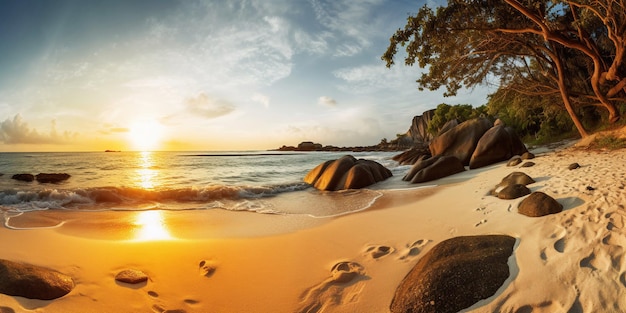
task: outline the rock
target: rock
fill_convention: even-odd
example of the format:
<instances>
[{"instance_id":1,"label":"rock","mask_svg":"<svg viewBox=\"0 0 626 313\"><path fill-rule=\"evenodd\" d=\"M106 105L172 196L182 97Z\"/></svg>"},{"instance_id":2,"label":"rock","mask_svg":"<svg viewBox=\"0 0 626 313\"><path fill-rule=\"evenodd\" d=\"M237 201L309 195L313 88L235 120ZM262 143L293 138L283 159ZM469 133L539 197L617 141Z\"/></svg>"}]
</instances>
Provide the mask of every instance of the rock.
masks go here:
<instances>
[{"instance_id":1,"label":"rock","mask_svg":"<svg viewBox=\"0 0 626 313\"><path fill-rule=\"evenodd\" d=\"M422 115L413 117L412 123L409 129L406 134L409 137L413 140L413 144L422 143L428 143L433 139L433 135L427 131L428 125L432 119L434 115L435 109L434 109L423 112Z\"/></svg>"},{"instance_id":2,"label":"rock","mask_svg":"<svg viewBox=\"0 0 626 313\"><path fill-rule=\"evenodd\" d=\"M497 197L501 199L515 199L520 197L525 196L531 193L531 190L524 185L522 184L512 184L514 185L509 185L503 188L497 193Z\"/></svg>"},{"instance_id":3,"label":"rock","mask_svg":"<svg viewBox=\"0 0 626 313\"><path fill-rule=\"evenodd\" d=\"M439 131L438 130L437 136L439 136L451 129L459 125L459 123L457 119L452 119L444 124Z\"/></svg>"},{"instance_id":4,"label":"rock","mask_svg":"<svg viewBox=\"0 0 626 313\"><path fill-rule=\"evenodd\" d=\"M375 161L361 159L357 160L352 155L347 155L336 160L328 161L319 165L308 173L304 178L305 182L312 185L319 190L328 190L333 191L347 189L356 189L366 187L380 181L382 181L392 176L391 171Z\"/></svg>"},{"instance_id":5,"label":"rock","mask_svg":"<svg viewBox=\"0 0 626 313\"><path fill-rule=\"evenodd\" d=\"M510 159L513 156L527 152L526 148L512 128L506 126L502 125L495 126L486 131L479 140L469 162L470 169L473 169L482 167Z\"/></svg>"},{"instance_id":6,"label":"rock","mask_svg":"<svg viewBox=\"0 0 626 313\"><path fill-rule=\"evenodd\" d=\"M491 191L491 195L498 196L501 191L508 186L521 185L525 186L529 184L536 183L531 177L526 174L522 172L513 172L503 178L500 183L496 185L494 190Z\"/></svg>"},{"instance_id":7,"label":"rock","mask_svg":"<svg viewBox=\"0 0 626 313\"><path fill-rule=\"evenodd\" d=\"M580 168L580 165L577 163L573 163L569 165L568 168L570 170L572 170Z\"/></svg>"},{"instance_id":8,"label":"rock","mask_svg":"<svg viewBox=\"0 0 626 313\"><path fill-rule=\"evenodd\" d=\"M413 165L419 160L423 158L430 158L430 150L424 148L414 147L399 154L392 157L392 160L397 161L401 165Z\"/></svg>"},{"instance_id":9,"label":"rock","mask_svg":"<svg viewBox=\"0 0 626 313\"><path fill-rule=\"evenodd\" d=\"M591 186L587 186L586 189L588 191L593 191L597 189Z\"/></svg>"},{"instance_id":10,"label":"rock","mask_svg":"<svg viewBox=\"0 0 626 313\"><path fill-rule=\"evenodd\" d=\"M508 167L516 166L522 162L521 158L519 156L515 156L509 160L507 164Z\"/></svg>"},{"instance_id":11,"label":"rock","mask_svg":"<svg viewBox=\"0 0 626 313\"><path fill-rule=\"evenodd\" d=\"M12 296L18 296L31 299L50 300L61 297L69 293L74 287L74 283L71 277L50 269L45 268L28 264L14 262L0 259L0 293Z\"/></svg>"},{"instance_id":12,"label":"rock","mask_svg":"<svg viewBox=\"0 0 626 313\"><path fill-rule=\"evenodd\" d=\"M534 192L521 202L518 207L518 213L531 217L539 217L547 215L561 212L564 207L553 198L549 196L542 192Z\"/></svg>"},{"instance_id":13,"label":"rock","mask_svg":"<svg viewBox=\"0 0 626 313\"><path fill-rule=\"evenodd\" d=\"M523 153L521 156L521 158L522 160L533 159L535 158L535 155L533 153L526 151L528 152Z\"/></svg>"},{"instance_id":14,"label":"rock","mask_svg":"<svg viewBox=\"0 0 626 313\"><path fill-rule=\"evenodd\" d=\"M136 284L145 282L148 280L148 276L143 272L139 270L133 269L128 269L120 272L115 276L115 281L131 284Z\"/></svg>"},{"instance_id":15,"label":"rock","mask_svg":"<svg viewBox=\"0 0 626 313\"><path fill-rule=\"evenodd\" d=\"M492 127L492 123L487 118L478 118L463 122L433 139L429 145L432 156L453 156L459 159L463 165L469 165L470 160L479 141L483 134Z\"/></svg>"},{"instance_id":16,"label":"rock","mask_svg":"<svg viewBox=\"0 0 626 313\"><path fill-rule=\"evenodd\" d=\"M69 174L65 173L40 173L35 176L35 179L40 183L58 183L65 180L69 179L71 177Z\"/></svg>"},{"instance_id":17,"label":"rock","mask_svg":"<svg viewBox=\"0 0 626 313\"><path fill-rule=\"evenodd\" d=\"M465 171L465 168L459 159L453 156L439 156L425 159L416 162L406 175L403 178L404 181L411 181L411 183L420 183L434 180Z\"/></svg>"},{"instance_id":18,"label":"rock","mask_svg":"<svg viewBox=\"0 0 626 313\"><path fill-rule=\"evenodd\" d=\"M502 120L498 118L498 120L497 118L494 122L494 128L495 126L499 126L501 125L505 126L505 124Z\"/></svg>"},{"instance_id":19,"label":"rock","mask_svg":"<svg viewBox=\"0 0 626 313\"><path fill-rule=\"evenodd\" d=\"M16 174L11 177L11 178L15 180L27 182L31 182L35 179L34 175L30 174Z\"/></svg>"},{"instance_id":20,"label":"rock","mask_svg":"<svg viewBox=\"0 0 626 313\"><path fill-rule=\"evenodd\" d=\"M527 161L529 162L524 162L520 167L520 168L524 168L531 167L535 165L537 165L533 162Z\"/></svg>"},{"instance_id":21,"label":"rock","mask_svg":"<svg viewBox=\"0 0 626 313\"><path fill-rule=\"evenodd\" d=\"M457 312L493 295L510 275L508 261L512 253L516 241L513 237L500 235L456 237L441 242L424 255L402 281L396 290L389 309L393 313L438 313Z\"/></svg>"},{"instance_id":22,"label":"rock","mask_svg":"<svg viewBox=\"0 0 626 313\"><path fill-rule=\"evenodd\" d=\"M503 178L499 184L496 186L505 186L517 184L527 185L530 184L535 183L534 179L522 172L513 172Z\"/></svg>"}]
</instances>

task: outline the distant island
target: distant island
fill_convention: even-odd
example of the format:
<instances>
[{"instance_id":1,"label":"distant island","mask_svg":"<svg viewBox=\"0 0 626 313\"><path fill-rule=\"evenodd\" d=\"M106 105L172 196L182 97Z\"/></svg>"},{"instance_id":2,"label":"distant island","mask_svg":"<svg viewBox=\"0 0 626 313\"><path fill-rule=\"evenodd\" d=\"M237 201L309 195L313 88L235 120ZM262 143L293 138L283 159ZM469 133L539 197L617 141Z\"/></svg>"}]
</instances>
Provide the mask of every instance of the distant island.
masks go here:
<instances>
[{"instance_id":1,"label":"distant island","mask_svg":"<svg viewBox=\"0 0 626 313\"><path fill-rule=\"evenodd\" d=\"M373 146L340 147L330 145L324 146L322 144L316 143L310 141L302 142L296 146L288 146L284 145L280 148L271 150L272 151L328 151L333 152L340 151L353 152L376 151L400 151L405 149L405 147L400 147L396 145L389 144L385 141Z\"/></svg>"},{"instance_id":2,"label":"distant island","mask_svg":"<svg viewBox=\"0 0 626 313\"><path fill-rule=\"evenodd\" d=\"M103 152L121 152L121 150L110 150L108 149Z\"/></svg>"}]
</instances>

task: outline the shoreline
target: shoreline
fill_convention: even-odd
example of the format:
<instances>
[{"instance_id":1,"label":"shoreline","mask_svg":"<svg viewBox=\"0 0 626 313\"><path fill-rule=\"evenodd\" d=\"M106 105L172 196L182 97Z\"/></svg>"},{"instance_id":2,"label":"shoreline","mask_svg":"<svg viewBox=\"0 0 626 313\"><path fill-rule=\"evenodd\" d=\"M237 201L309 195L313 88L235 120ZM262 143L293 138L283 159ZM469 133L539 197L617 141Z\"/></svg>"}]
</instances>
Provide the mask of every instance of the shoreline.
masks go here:
<instances>
[{"instance_id":1,"label":"shoreline","mask_svg":"<svg viewBox=\"0 0 626 313\"><path fill-rule=\"evenodd\" d=\"M29 230L0 229L6 248L0 251L0 258L29 263L55 269L74 278L77 287L67 295L52 302L0 295L0 308L17 312L81 312L88 308L96 311L117 312L181 310L178 312L356 312L360 311L387 312L396 287L405 275L424 254L439 242L455 236L486 234L505 234L518 238L510 268L513 274L494 296L469 308L466 312L482 312L528 310L547 312L580 308L584 311L608 310L607 304L625 310L623 277L626 269L623 249L626 245L626 215L621 204L626 196L620 177L626 170L626 155L622 152L592 152L573 149L553 149L537 154L536 165L530 168L508 167L503 163L463 173L435 182L439 186L430 188L382 191L383 195L366 211L329 218L222 211L163 211L162 226L166 227L170 238L144 239L131 238L142 226L130 218L142 212L94 212L92 218L77 218L57 228ZM564 212L539 218L530 218L517 213L516 208L521 199L501 200L486 194L511 171L523 171L537 180L529 189L548 193L564 206ZM114 282L115 273L128 267L144 271L149 277L148 282L137 287ZM342 262L348 262L362 273L356 279L344 284L334 283L331 268ZM209 276L202 275L201 263L215 265L215 272ZM53 223L55 212L42 213L40 223ZM580 163L581 168L571 171L566 166L574 161Z\"/></svg>"}]
</instances>

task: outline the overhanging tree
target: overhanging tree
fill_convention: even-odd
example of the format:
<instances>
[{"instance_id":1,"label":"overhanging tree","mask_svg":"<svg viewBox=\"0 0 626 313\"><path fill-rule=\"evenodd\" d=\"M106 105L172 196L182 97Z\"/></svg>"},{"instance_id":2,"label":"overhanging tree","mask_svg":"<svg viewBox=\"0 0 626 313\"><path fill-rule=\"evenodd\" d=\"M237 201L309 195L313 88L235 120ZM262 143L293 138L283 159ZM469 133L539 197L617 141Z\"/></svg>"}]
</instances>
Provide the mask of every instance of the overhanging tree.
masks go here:
<instances>
[{"instance_id":1,"label":"overhanging tree","mask_svg":"<svg viewBox=\"0 0 626 313\"><path fill-rule=\"evenodd\" d=\"M428 69L417 81L419 88L434 90L445 86L446 95L453 95L462 87L469 87L499 79L499 88L526 95L559 98L582 136L587 135L576 114L574 103L578 106L597 105L604 107L609 112L609 119L612 123L620 117L614 102L624 100L624 88L626 84L621 63L623 57L625 24L624 9L615 14L616 6L607 4L603 10L591 10L596 1L543 1L449 0L448 5L434 10L426 6L422 7L415 16L410 16L404 29L399 29L390 39L390 45L382 58L389 67L393 65L398 46L406 46L405 65L414 65L417 60L419 66ZM589 66L580 66L580 60Z\"/></svg>"}]
</instances>

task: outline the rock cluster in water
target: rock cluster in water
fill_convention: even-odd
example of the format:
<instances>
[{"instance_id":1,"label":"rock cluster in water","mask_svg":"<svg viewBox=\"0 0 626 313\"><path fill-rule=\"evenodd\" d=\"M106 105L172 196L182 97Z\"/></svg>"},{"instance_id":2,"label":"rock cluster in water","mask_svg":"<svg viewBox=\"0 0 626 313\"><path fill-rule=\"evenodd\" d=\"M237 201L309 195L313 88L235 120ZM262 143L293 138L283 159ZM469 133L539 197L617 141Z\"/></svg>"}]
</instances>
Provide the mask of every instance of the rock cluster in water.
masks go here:
<instances>
[{"instance_id":1,"label":"rock cluster in water","mask_svg":"<svg viewBox=\"0 0 626 313\"><path fill-rule=\"evenodd\" d=\"M29 182L36 180L40 183L59 183L68 179L72 176L66 173L40 173L36 175L25 173L16 174L11 177L12 179L20 181Z\"/></svg>"}]
</instances>

